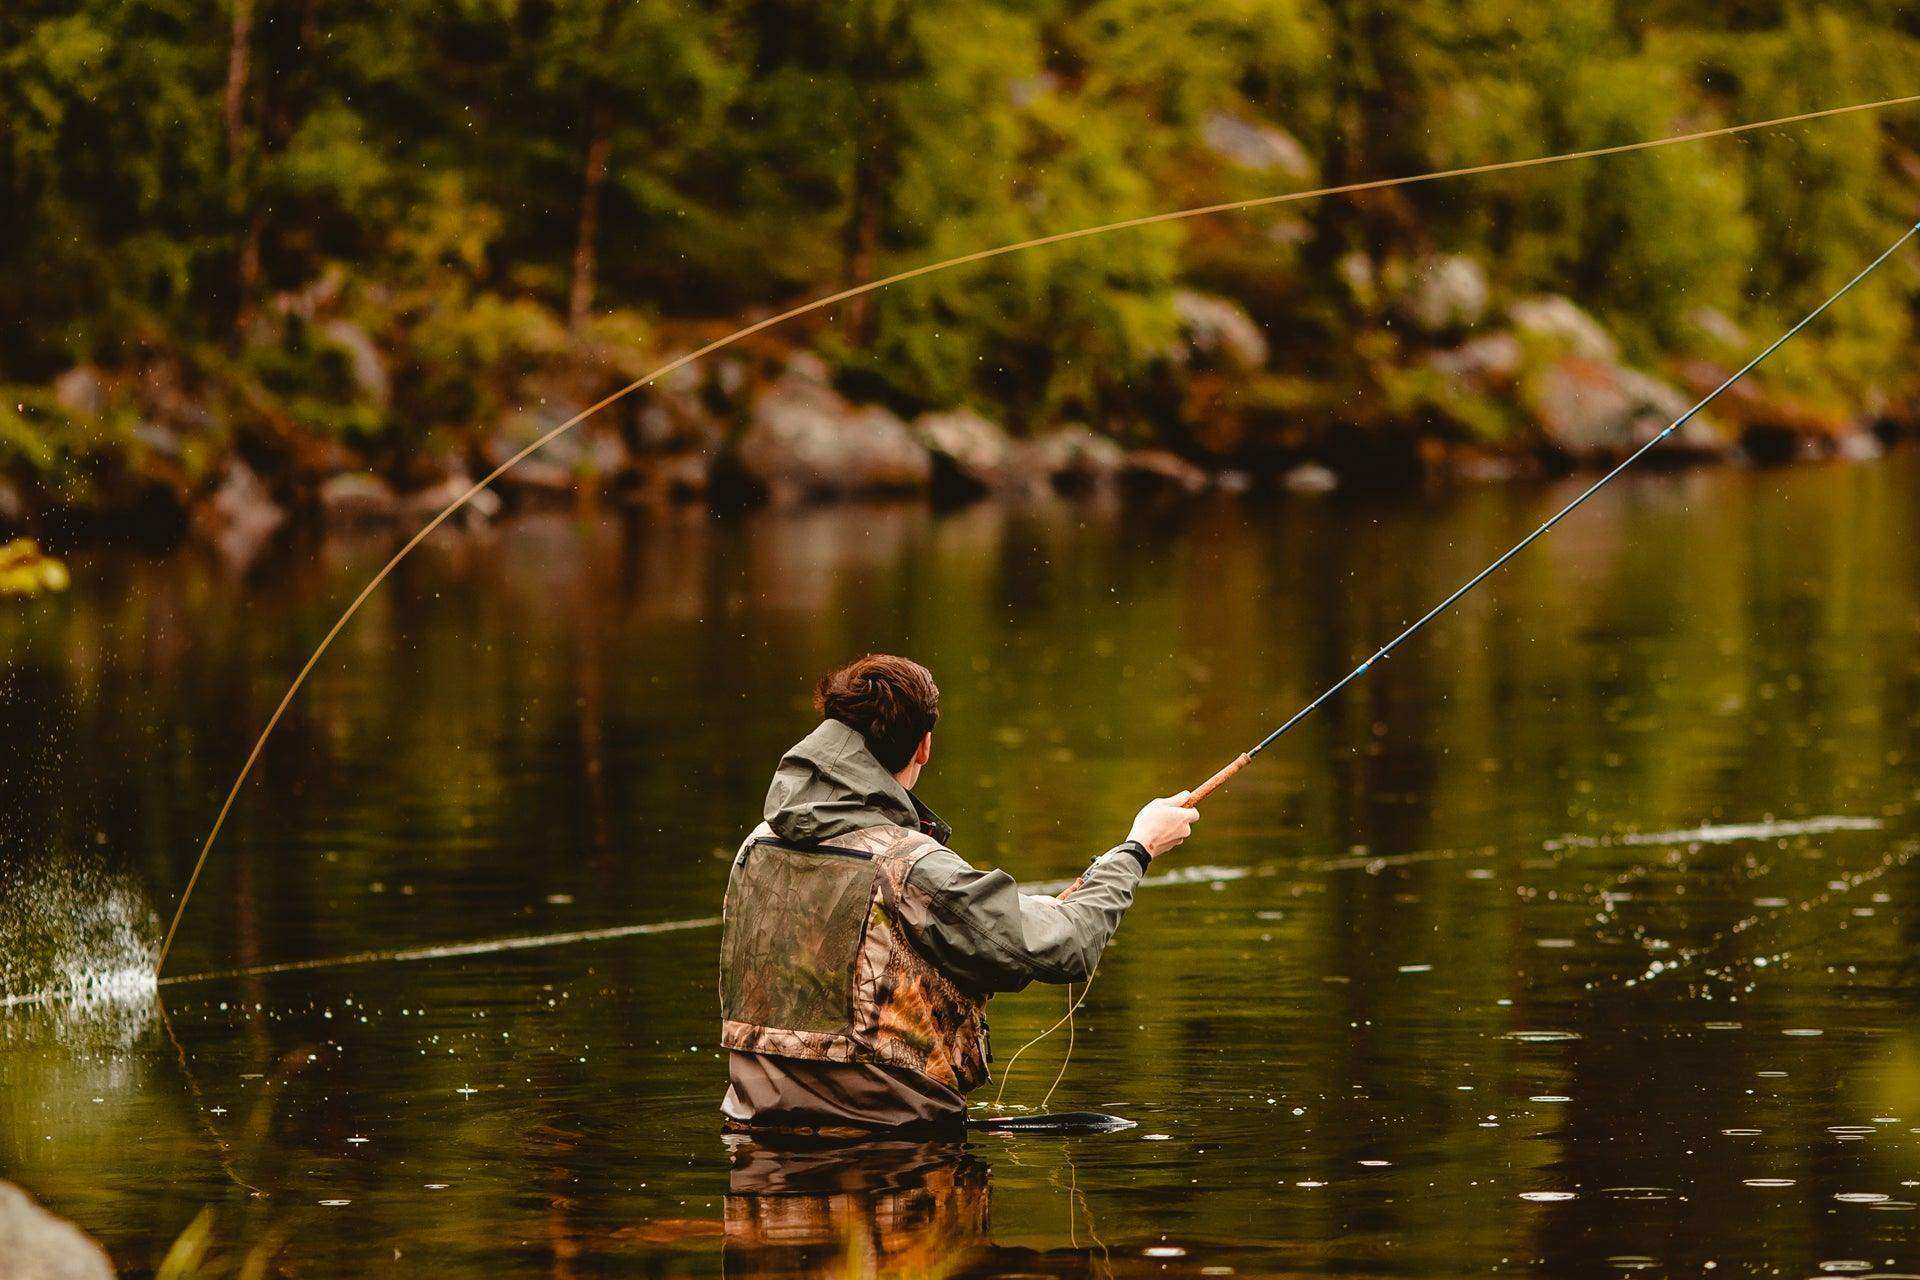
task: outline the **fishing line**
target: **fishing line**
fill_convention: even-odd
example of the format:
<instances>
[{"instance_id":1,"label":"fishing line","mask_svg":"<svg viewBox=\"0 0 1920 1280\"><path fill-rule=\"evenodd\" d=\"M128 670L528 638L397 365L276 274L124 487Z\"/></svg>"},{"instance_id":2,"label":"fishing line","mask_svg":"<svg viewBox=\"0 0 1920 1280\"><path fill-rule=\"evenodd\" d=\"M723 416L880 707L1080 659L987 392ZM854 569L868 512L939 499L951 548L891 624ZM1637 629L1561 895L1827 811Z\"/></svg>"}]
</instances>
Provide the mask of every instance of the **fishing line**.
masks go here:
<instances>
[{"instance_id":1,"label":"fishing line","mask_svg":"<svg viewBox=\"0 0 1920 1280\"><path fill-rule=\"evenodd\" d=\"M831 293L757 321L673 359L596 402L539 436L470 486L409 538L352 600L301 667L260 733L221 805L178 902L161 947L154 972L163 971L184 912L235 801L284 714L334 640L391 573L429 535L512 468L583 421L659 379L713 353L793 319L899 284L946 270L1020 252L1125 230L1315 199L1630 153L1920 102L1920 93L1615 145L1243 199L1136 217L1042 236L977 251L917 267Z\"/></svg>"}]
</instances>

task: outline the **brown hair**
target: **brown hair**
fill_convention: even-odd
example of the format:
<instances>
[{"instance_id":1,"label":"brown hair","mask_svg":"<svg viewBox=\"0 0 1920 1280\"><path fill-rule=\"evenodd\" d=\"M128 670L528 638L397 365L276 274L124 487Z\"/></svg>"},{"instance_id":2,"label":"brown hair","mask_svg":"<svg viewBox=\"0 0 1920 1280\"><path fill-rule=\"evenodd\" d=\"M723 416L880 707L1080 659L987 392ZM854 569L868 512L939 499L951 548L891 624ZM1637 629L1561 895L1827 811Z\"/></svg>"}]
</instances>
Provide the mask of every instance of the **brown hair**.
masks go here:
<instances>
[{"instance_id":1,"label":"brown hair","mask_svg":"<svg viewBox=\"0 0 1920 1280\"><path fill-rule=\"evenodd\" d=\"M814 694L814 707L823 717L839 721L861 733L874 757L890 772L897 772L909 763L923 736L933 729L939 717L939 691L928 669L914 661L893 655L869 654L827 674L819 681Z\"/></svg>"}]
</instances>

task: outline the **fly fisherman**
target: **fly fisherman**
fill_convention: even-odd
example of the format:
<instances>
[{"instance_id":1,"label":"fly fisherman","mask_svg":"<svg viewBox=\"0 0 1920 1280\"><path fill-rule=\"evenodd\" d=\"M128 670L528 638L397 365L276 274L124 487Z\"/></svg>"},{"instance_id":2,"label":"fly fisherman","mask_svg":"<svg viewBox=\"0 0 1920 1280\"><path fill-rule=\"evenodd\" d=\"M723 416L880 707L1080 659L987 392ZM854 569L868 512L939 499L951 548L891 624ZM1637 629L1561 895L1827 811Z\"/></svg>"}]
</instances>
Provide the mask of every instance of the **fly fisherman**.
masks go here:
<instances>
[{"instance_id":1,"label":"fly fisherman","mask_svg":"<svg viewBox=\"0 0 1920 1280\"><path fill-rule=\"evenodd\" d=\"M952 832L911 791L931 756L939 693L929 671L904 657L871 654L825 676L814 695L823 722L783 756L764 803L765 821L750 834L734 860L725 901L720 982L723 1045L730 1051L730 1085L721 1107L729 1130L852 1133L892 1129L957 1130L965 1124L965 1094L988 1079L987 1000L996 992L1085 980L1093 973L1151 859L1184 841L1197 815L1181 795L1152 801L1140 811L1125 842L1094 859L1073 888L1057 897L1023 894L1007 872L977 869L946 846Z\"/></svg>"}]
</instances>

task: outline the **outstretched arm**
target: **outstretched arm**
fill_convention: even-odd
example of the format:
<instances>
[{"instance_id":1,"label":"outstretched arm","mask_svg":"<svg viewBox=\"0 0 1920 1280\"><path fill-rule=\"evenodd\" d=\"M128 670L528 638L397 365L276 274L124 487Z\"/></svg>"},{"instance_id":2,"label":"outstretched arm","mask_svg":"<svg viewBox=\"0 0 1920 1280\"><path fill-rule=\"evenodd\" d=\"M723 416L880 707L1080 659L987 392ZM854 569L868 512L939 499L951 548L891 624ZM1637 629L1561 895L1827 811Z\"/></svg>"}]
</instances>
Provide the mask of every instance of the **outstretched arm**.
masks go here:
<instances>
[{"instance_id":1,"label":"outstretched arm","mask_svg":"<svg viewBox=\"0 0 1920 1280\"><path fill-rule=\"evenodd\" d=\"M901 903L905 926L940 967L962 984L984 992L1017 991L1035 981L1062 983L1084 980L1092 973L1126 910L1149 859L1184 840L1196 812L1180 806L1183 796L1153 802L1140 812L1128 841L1095 859L1072 891L1058 898L1022 893L1013 878L1002 870L979 870L944 848L927 855L915 866L909 883L920 892L906 895Z\"/></svg>"}]
</instances>

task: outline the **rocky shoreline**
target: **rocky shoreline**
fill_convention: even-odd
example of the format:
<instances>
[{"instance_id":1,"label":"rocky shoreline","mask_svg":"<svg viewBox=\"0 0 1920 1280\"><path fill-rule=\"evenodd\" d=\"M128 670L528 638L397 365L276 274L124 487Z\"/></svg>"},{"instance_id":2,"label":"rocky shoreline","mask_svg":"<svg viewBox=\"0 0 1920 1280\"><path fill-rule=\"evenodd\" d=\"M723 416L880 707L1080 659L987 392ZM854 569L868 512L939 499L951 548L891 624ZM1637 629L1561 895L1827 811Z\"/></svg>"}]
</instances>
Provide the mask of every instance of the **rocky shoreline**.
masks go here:
<instances>
[{"instance_id":1,"label":"rocky shoreline","mask_svg":"<svg viewBox=\"0 0 1920 1280\"><path fill-rule=\"evenodd\" d=\"M1657 375L1627 364L1614 337L1565 297L1521 298L1494 312L1483 272L1469 259L1441 257L1387 280L1362 259L1341 265L1355 291L1384 291L1400 332L1365 371L1386 409L1347 416L1312 379L1277 375L1267 332L1233 300L1184 290L1176 298L1182 341L1165 355L1162 385L1141 388L1145 403L1180 395L1176 421L1055 425L1029 436L964 407L907 415L852 394L824 359L805 347L750 347L686 368L618 403L521 462L458 514L471 527L513 512L593 501L642 508L780 506L890 497L950 506L1002 497L1123 493L1139 500L1176 501L1214 492L1324 493L1340 489L1389 489L1437 479L1482 482L1605 466L1643 443L1723 379L1752 340L1722 316L1698 315L1699 345L1724 357L1691 355ZM208 543L230 559L249 562L287 527L416 528L533 440L633 377L631 362L586 349L521 381L518 410L493 432L407 453L280 429L229 430L180 365L156 358L118 375L85 365L55 380L50 397L66 420L119 431L120 449L80 461L85 484L0 474L0 529L60 545L99 539ZM1767 465L1818 457L1866 458L1912 432L1913 408L1880 402L1858 420L1824 410L1756 378L1738 385L1662 450L1667 465L1736 461ZM392 393L382 353L366 334L322 316L313 331L335 345L345 374L374 405Z\"/></svg>"}]
</instances>

